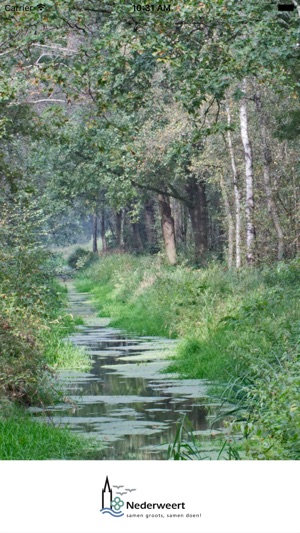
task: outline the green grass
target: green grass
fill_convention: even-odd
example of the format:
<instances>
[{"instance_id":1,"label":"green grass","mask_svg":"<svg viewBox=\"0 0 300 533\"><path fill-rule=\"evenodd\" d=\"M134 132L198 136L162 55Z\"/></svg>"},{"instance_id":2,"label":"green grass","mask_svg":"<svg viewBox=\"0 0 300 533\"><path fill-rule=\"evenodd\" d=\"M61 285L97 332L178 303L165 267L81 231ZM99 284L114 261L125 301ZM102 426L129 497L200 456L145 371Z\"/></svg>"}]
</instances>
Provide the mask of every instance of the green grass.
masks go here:
<instances>
[{"instance_id":1,"label":"green grass","mask_svg":"<svg viewBox=\"0 0 300 533\"><path fill-rule=\"evenodd\" d=\"M54 370L68 370L89 371L92 364L92 358L83 348L76 346L71 342L66 340L66 337L75 331L77 325L82 325L84 322L81 317L74 317L69 313L64 312L64 308L67 303L67 289L63 286L59 284L57 287L61 302L60 306L57 310L55 318L48 321L46 327L40 330L39 336L43 349L43 356L50 367Z\"/></svg>"},{"instance_id":2,"label":"green grass","mask_svg":"<svg viewBox=\"0 0 300 533\"><path fill-rule=\"evenodd\" d=\"M299 260L278 263L271 267L255 268L229 272L221 265L212 264L206 269L197 270L183 266L171 267L165 266L160 258L148 257L137 258L126 254L103 257L78 277L76 284L79 290L90 292L100 315L112 317L112 324L137 334L176 337L180 339L177 351L170 364L169 371L174 371L184 378L204 378L222 385L227 399L232 400L241 410L239 416L244 418L237 429L245 435L245 447L250 458L300 458L300 431L294 431L293 426L298 428L300 413L300 380L298 371L300 320L300 275ZM273 387L276 392L276 402L270 400L273 396Z\"/></svg>"},{"instance_id":3,"label":"green grass","mask_svg":"<svg viewBox=\"0 0 300 533\"><path fill-rule=\"evenodd\" d=\"M59 339L55 342L55 361L53 365L54 370L66 370L89 371L92 365L92 356L86 352L83 348L77 347L72 343L67 341L63 341Z\"/></svg>"},{"instance_id":4,"label":"green grass","mask_svg":"<svg viewBox=\"0 0 300 533\"><path fill-rule=\"evenodd\" d=\"M119 256L115 255L103 258L77 279L76 286L80 291L90 291L93 296L95 306L99 312L99 316L108 316L112 318L112 325L123 328L130 332L138 334L161 335L172 337L176 337L176 332L171 330L170 325L171 314L165 299L163 307L157 297L157 279L161 265L150 257L138 258L125 254ZM155 289L152 291L152 284L156 281Z\"/></svg>"},{"instance_id":5,"label":"green grass","mask_svg":"<svg viewBox=\"0 0 300 533\"><path fill-rule=\"evenodd\" d=\"M28 415L20 411L6 418L0 419L0 460L36 460L59 459L87 459L92 458L99 453L99 447L97 451L94 443L82 437L72 434L69 430L62 428L58 428L41 422L35 421Z\"/></svg>"},{"instance_id":6,"label":"green grass","mask_svg":"<svg viewBox=\"0 0 300 533\"><path fill-rule=\"evenodd\" d=\"M92 365L92 356L82 348L75 345L72 342L65 340L61 337L62 333L60 328L53 328L45 334L43 336L44 356L51 369L55 371L66 370L89 371Z\"/></svg>"},{"instance_id":7,"label":"green grass","mask_svg":"<svg viewBox=\"0 0 300 533\"><path fill-rule=\"evenodd\" d=\"M246 370L250 361L263 358L271 363L288 348L295 345L299 338L299 268L296 262L290 265L280 264L277 269L249 270L238 272L229 272L215 265L206 270L194 270L185 267L169 268L152 257L137 258L125 254L103 258L78 278L76 285L79 290L91 292L94 303L101 316L112 317L112 324L138 334L161 335L182 338L172 369L180 372L184 377L228 380Z\"/></svg>"}]
</instances>

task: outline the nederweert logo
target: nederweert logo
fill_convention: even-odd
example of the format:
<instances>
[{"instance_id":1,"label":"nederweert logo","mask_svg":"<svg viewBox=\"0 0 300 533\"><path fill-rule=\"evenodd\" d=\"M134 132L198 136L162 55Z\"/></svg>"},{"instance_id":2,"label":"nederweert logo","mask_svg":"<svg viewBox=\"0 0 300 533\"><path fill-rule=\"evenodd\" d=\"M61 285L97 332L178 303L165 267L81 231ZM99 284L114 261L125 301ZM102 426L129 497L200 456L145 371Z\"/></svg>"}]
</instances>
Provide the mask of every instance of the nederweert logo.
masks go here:
<instances>
[{"instance_id":1,"label":"nederweert logo","mask_svg":"<svg viewBox=\"0 0 300 533\"><path fill-rule=\"evenodd\" d=\"M113 492L109 482L108 476L107 475L102 492L102 509L99 511L103 514L108 514L114 517L121 517L125 514L120 510L124 505L124 501L118 496L113 497ZM119 491L125 487L122 485L114 485L113 488L120 490L116 493L121 495L126 494L128 490L136 490L134 489L125 489L123 491Z\"/></svg>"},{"instance_id":2,"label":"nederweert logo","mask_svg":"<svg viewBox=\"0 0 300 533\"><path fill-rule=\"evenodd\" d=\"M185 502L151 502L145 501L141 502L133 501L131 493L136 491L136 488L129 488L124 485L110 485L108 476L106 476L105 482L102 491L102 507L100 511L103 514L108 514L113 517L121 517L125 516L129 518L161 518L165 517L172 518L182 518L186 517L195 518L200 518L201 514L182 513L186 508ZM158 513L158 511L167 511L167 514ZM128 500L125 503L124 499Z\"/></svg>"}]
</instances>

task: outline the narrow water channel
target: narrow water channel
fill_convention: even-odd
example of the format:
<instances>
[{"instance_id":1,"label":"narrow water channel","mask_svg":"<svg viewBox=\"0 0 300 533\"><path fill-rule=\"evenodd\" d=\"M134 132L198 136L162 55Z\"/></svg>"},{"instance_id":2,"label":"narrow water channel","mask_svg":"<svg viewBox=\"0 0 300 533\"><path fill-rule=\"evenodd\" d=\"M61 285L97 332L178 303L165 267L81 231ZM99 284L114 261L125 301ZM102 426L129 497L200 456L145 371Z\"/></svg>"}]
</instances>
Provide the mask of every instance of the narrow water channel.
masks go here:
<instances>
[{"instance_id":1,"label":"narrow water channel","mask_svg":"<svg viewBox=\"0 0 300 533\"><path fill-rule=\"evenodd\" d=\"M179 380L173 375L160 373L168 364L165 353L172 353L176 341L154 337L136 337L109 326L109 319L98 318L89 301L90 295L77 293L70 285L69 290L70 313L83 317L86 323L68 338L75 344L84 347L93 357L93 367L88 373L78 372L61 372L59 376L59 386L63 387L71 404L57 405L44 413L35 408L35 414L42 417L50 415L55 425L66 425L72 430L92 436L100 440L104 447L99 454L99 459L119 460L136 459L167 459L168 445L174 441L178 421L186 414L196 433L208 442L203 451L204 456L213 457L215 453L213 442L214 437L221 436L224 430L221 421L211 429L211 423L220 407L219 402L208 395L208 387L206 381L193 379Z\"/></svg>"}]
</instances>

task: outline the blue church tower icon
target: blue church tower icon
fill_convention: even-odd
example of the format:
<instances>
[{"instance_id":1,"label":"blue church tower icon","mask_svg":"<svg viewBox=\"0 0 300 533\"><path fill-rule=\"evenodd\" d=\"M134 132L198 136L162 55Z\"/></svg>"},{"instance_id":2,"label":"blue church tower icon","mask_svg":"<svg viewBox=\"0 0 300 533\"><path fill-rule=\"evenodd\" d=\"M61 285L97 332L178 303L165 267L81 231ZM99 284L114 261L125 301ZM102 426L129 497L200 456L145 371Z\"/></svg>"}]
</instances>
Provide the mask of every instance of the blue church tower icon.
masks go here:
<instances>
[{"instance_id":1,"label":"blue church tower icon","mask_svg":"<svg viewBox=\"0 0 300 533\"><path fill-rule=\"evenodd\" d=\"M106 480L104 486L102 490L102 509L109 508L111 508L112 498L112 490L110 486L108 477L107 475Z\"/></svg>"}]
</instances>

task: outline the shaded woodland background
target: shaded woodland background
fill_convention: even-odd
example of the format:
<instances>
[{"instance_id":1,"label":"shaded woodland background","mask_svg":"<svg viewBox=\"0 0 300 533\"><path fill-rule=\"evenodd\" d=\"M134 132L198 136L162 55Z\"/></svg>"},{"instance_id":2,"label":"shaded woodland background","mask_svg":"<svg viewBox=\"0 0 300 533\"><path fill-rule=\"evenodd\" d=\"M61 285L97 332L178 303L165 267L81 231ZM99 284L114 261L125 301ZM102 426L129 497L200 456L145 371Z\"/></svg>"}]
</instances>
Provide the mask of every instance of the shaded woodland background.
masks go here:
<instances>
[{"instance_id":1,"label":"shaded woodland background","mask_svg":"<svg viewBox=\"0 0 300 533\"><path fill-rule=\"evenodd\" d=\"M226 261L229 268L293 258L299 252L299 9L289 13L278 13L276 4L267 2L211 0L203 3L193 0L172 2L170 6L154 1L155 12L135 11L128 2L57 0L46 0L42 10L37 8L29 12L10 12L1 5L0 55L1 65L0 90L1 119L0 123L1 237L4 245L62 244L84 240L92 231L94 235L93 251L98 251L96 235L100 235L103 251L114 249L140 253L165 253L170 264L183 261L204 266L211 260Z\"/></svg>"}]
</instances>

